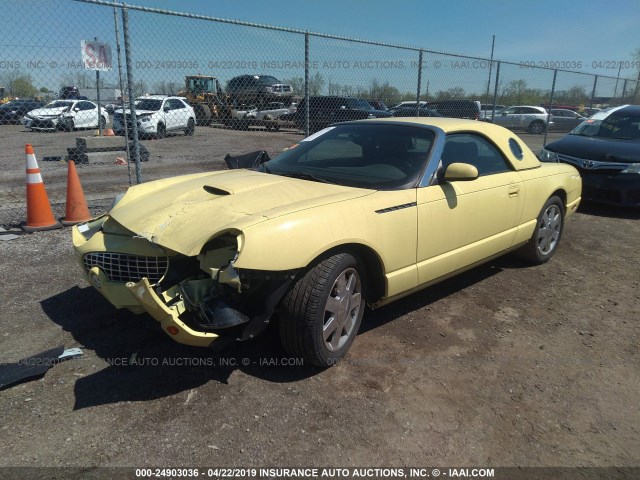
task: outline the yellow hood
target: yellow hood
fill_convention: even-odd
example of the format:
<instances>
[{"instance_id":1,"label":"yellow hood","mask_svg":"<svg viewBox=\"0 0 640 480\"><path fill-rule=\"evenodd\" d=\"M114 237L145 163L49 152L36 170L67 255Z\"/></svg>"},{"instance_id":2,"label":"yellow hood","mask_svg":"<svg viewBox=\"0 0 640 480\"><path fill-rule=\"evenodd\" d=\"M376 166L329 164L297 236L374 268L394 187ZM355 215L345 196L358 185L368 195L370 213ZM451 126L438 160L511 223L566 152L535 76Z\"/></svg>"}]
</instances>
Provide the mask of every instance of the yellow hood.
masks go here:
<instances>
[{"instance_id":1,"label":"yellow hood","mask_svg":"<svg viewBox=\"0 0 640 480\"><path fill-rule=\"evenodd\" d=\"M111 218L130 231L155 243L180 253L191 256L199 253L204 243L218 232L233 228L239 230L263 221L293 212L364 196L373 192L369 190L303 180L246 170L228 170L169 178L131 187L109 214Z\"/></svg>"}]
</instances>

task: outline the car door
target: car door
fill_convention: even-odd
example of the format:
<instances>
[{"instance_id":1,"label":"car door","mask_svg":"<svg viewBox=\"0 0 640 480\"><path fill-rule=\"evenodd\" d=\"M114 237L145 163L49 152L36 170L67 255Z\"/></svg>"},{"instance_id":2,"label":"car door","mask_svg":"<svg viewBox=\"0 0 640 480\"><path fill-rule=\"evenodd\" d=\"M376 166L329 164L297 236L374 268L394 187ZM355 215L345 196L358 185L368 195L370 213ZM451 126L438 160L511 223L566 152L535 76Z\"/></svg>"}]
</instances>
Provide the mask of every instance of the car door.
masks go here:
<instances>
[{"instance_id":1,"label":"car door","mask_svg":"<svg viewBox=\"0 0 640 480\"><path fill-rule=\"evenodd\" d=\"M76 118L79 118L79 122L75 122L76 127L82 127L89 128L98 126L98 114L97 105L87 101L81 101L76 104L76 107L80 109L77 113Z\"/></svg>"},{"instance_id":2,"label":"car door","mask_svg":"<svg viewBox=\"0 0 640 480\"><path fill-rule=\"evenodd\" d=\"M165 104L165 106L168 106L170 110L166 113L167 123L167 129L178 129L186 127L188 117L188 113L185 105L178 99L168 99Z\"/></svg>"},{"instance_id":3,"label":"car door","mask_svg":"<svg viewBox=\"0 0 640 480\"><path fill-rule=\"evenodd\" d=\"M510 128L519 128L521 124L521 116L519 107L509 107L496 116L494 122L505 127Z\"/></svg>"},{"instance_id":4,"label":"car door","mask_svg":"<svg viewBox=\"0 0 640 480\"><path fill-rule=\"evenodd\" d=\"M568 117L567 112L563 110L551 110L551 114L553 115L553 131L567 131L572 129L571 125L572 119Z\"/></svg>"},{"instance_id":5,"label":"car door","mask_svg":"<svg viewBox=\"0 0 640 480\"><path fill-rule=\"evenodd\" d=\"M417 195L418 211L418 248L417 255L419 283L424 284L454 271L467 267L506 250L511 247L515 240L524 202L524 187L520 175L514 170L499 149L489 139L474 133L447 134L435 184L418 189ZM475 180L445 182L443 178L445 168L455 162L472 164L478 169L479 175Z\"/></svg>"}]
</instances>

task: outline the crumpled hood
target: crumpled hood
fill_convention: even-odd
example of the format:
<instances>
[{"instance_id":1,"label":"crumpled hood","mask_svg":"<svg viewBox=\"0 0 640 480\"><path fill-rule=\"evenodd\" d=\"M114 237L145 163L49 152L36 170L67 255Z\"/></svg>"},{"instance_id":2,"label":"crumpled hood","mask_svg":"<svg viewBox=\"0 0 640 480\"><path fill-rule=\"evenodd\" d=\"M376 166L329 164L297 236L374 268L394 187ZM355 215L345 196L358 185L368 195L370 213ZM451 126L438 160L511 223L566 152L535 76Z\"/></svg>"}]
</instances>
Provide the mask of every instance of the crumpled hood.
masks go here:
<instances>
[{"instance_id":1,"label":"crumpled hood","mask_svg":"<svg viewBox=\"0 0 640 480\"><path fill-rule=\"evenodd\" d=\"M373 193L373 191L291 178L246 170L229 170L182 176L147 183L132 187L108 215L118 223L132 232L164 247L189 256L198 254L205 242L218 232L233 228L240 230L254 224L287 214L321 205L352 199Z\"/></svg>"},{"instance_id":2,"label":"crumpled hood","mask_svg":"<svg viewBox=\"0 0 640 480\"><path fill-rule=\"evenodd\" d=\"M61 114L69 109L69 107L59 107L57 108L42 108L34 110L28 112L29 115L33 117L44 116L57 116Z\"/></svg>"}]
</instances>

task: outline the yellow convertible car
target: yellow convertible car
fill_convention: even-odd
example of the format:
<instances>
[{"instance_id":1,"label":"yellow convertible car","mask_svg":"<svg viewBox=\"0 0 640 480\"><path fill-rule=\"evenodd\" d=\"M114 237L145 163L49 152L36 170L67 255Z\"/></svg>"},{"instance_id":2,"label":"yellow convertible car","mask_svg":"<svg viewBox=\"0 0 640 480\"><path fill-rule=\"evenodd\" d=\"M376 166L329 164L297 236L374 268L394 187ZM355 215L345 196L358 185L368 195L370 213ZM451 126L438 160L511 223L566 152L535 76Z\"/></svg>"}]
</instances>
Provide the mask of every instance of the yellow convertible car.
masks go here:
<instances>
[{"instance_id":1,"label":"yellow convertible car","mask_svg":"<svg viewBox=\"0 0 640 480\"><path fill-rule=\"evenodd\" d=\"M564 163L541 164L522 140L504 127L476 121L439 118L399 118L338 123L307 137L273 159L251 168L188 175L132 186L108 214L73 228L73 244L86 279L116 307L151 315L172 338L184 344L207 347L220 339L247 340L262 332L271 319L276 319L284 349L314 365L330 366L345 355L358 332L366 305L378 307L514 249L534 265L548 261L558 249L566 217L577 209L581 196L581 179L576 169Z\"/></svg>"}]
</instances>

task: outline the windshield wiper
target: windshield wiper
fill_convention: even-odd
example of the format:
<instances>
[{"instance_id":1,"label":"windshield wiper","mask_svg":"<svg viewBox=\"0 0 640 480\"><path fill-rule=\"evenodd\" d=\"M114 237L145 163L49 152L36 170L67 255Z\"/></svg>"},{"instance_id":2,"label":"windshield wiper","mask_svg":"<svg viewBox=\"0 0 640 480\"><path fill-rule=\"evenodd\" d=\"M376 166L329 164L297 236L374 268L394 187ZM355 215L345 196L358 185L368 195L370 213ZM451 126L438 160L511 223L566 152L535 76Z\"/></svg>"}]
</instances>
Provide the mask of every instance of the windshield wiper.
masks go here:
<instances>
[{"instance_id":1,"label":"windshield wiper","mask_svg":"<svg viewBox=\"0 0 640 480\"><path fill-rule=\"evenodd\" d=\"M310 173L301 172L289 173L278 172L277 175L313 181L331 184L335 184L335 182L322 178Z\"/></svg>"}]
</instances>

